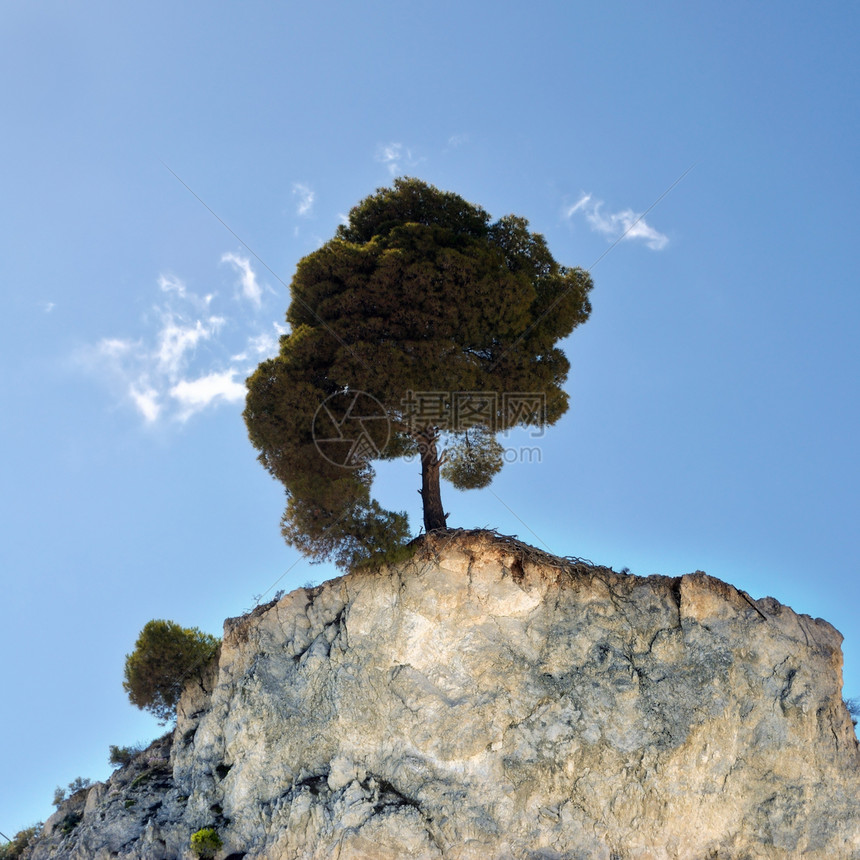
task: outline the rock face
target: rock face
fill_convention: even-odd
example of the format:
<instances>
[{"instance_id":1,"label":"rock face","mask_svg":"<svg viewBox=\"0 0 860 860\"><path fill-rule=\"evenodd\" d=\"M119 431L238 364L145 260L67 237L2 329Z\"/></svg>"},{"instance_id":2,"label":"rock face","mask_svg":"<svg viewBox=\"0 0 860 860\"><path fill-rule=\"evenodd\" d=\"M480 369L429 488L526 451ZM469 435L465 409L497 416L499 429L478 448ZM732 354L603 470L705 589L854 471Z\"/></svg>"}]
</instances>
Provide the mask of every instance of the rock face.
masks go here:
<instances>
[{"instance_id":1,"label":"rock face","mask_svg":"<svg viewBox=\"0 0 860 860\"><path fill-rule=\"evenodd\" d=\"M412 561L378 571L353 573L312 589L300 589L244 618L228 620L218 663L184 695L175 732L110 779L58 810L29 856L133 860L190 857L189 834L213 826L225 842L218 858L368 858L663 860L753 858L860 858L860 756L852 724L841 697L841 635L826 622L797 614L770 598L758 600L700 572L681 577L636 577L545 555L510 538L463 532L425 538Z\"/></svg>"}]
</instances>

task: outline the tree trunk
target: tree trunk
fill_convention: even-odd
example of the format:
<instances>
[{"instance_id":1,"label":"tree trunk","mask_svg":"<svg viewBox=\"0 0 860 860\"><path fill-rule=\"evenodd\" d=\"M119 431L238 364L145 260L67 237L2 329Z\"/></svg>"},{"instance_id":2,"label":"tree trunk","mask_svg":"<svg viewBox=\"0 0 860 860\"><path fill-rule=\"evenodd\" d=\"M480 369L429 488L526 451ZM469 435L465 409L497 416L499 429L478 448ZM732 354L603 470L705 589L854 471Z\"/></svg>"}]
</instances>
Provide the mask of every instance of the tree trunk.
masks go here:
<instances>
[{"instance_id":1,"label":"tree trunk","mask_svg":"<svg viewBox=\"0 0 860 860\"><path fill-rule=\"evenodd\" d=\"M433 530L447 528L446 520L447 518L442 505L440 487L440 471L441 465L436 446L436 434L429 433L418 437L422 469L422 486L421 493L423 505L424 523L425 531L429 532Z\"/></svg>"}]
</instances>

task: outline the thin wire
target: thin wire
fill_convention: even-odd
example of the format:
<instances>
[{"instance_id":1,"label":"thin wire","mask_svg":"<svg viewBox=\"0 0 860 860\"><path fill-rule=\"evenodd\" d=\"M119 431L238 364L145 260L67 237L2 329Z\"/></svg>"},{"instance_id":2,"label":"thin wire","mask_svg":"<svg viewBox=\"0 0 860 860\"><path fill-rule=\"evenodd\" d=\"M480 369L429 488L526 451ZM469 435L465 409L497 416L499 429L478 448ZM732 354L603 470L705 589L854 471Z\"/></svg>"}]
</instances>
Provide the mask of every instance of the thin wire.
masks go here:
<instances>
[{"instance_id":1,"label":"thin wire","mask_svg":"<svg viewBox=\"0 0 860 860\"><path fill-rule=\"evenodd\" d=\"M687 168L640 216L633 222L630 225L624 233L620 236L596 259L586 271L591 272L601 260L609 254L633 229L638 224L689 174L696 165L696 162Z\"/></svg>"},{"instance_id":2,"label":"thin wire","mask_svg":"<svg viewBox=\"0 0 860 860\"><path fill-rule=\"evenodd\" d=\"M289 285L238 235L200 196L168 165L162 159L161 163L212 216L254 257L269 271L276 280L289 290ZM293 294L292 299L300 303L310 314L314 316L321 326L333 337L359 362L368 370L372 369L368 363L351 348L319 315L311 306L298 295Z\"/></svg>"},{"instance_id":3,"label":"thin wire","mask_svg":"<svg viewBox=\"0 0 860 860\"><path fill-rule=\"evenodd\" d=\"M276 280L289 289L289 285L229 226L175 171L162 160L163 165L174 177L207 211L269 271ZM307 303L294 294L293 299L299 301L320 323L326 330L360 362L367 368L371 369L368 363L354 352ZM261 605L262 598L272 590L303 558L299 558L265 591L255 601L254 609ZM347 513L349 509L345 509L339 517L324 530L325 531L335 526ZM199 663L194 666L183 676L183 680L203 663ZM445 545L446 547L453 539L453 535Z\"/></svg>"},{"instance_id":4,"label":"thin wire","mask_svg":"<svg viewBox=\"0 0 860 860\"><path fill-rule=\"evenodd\" d=\"M635 227L639 223L688 175L697 164L693 163L669 186L664 190L644 212L640 214L616 240L585 270L590 273ZM555 300L533 324L523 332L520 336L499 358L494 364L491 370L495 369L504 357L521 342L523 338L549 314L570 291L570 288L559 296ZM520 516L491 489L489 491L509 512L551 552L549 547Z\"/></svg>"},{"instance_id":5,"label":"thin wire","mask_svg":"<svg viewBox=\"0 0 860 860\"><path fill-rule=\"evenodd\" d=\"M514 516L527 530L533 534L535 538L542 543L550 554L554 554L547 543L529 527L527 523L503 500L490 488L489 492Z\"/></svg>"},{"instance_id":6,"label":"thin wire","mask_svg":"<svg viewBox=\"0 0 860 860\"><path fill-rule=\"evenodd\" d=\"M303 558L300 557L273 583L268 589L258 596L254 608L256 608L261 604L262 598L272 590ZM322 530L321 536L340 522L351 509L347 506L338 517L338 518L331 523Z\"/></svg>"}]
</instances>

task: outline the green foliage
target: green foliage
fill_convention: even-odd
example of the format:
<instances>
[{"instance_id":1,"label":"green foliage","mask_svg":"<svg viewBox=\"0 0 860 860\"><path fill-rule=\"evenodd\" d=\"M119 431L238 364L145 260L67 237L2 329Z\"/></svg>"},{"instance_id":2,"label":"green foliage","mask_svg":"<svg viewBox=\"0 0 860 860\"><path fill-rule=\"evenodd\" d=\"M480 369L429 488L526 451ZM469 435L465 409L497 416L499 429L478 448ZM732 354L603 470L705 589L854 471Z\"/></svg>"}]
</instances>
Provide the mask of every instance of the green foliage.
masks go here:
<instances>
[{"instance_id":1,"label":"green foliage","mask_svg":"<svg viewBox=\"0 0 860 860\"><path fill-rule=\"evenodd\" d=\"M315 560L333 559L341 568L382 557L409 538L407 515L385 510L371 497L372 461L415 455L420 456L425 529L446 527L439 490L439 473L463 489L487 486L503 463L495 435L516 426L542 426L555 423L569 406L563 387L570 364L556 343L589 317L591 280L586 271L557 264L541 235L529 231L526 219L508 215L492 223L485 210L415 179L405 178L359 202L333 239L300 261L291 285L290 333L282 337L279 355L262 363L248 381L245 421L262 465L286 487L288 501L281 528L287 541ZM359 423L364 455L347 463L353 437L344 432L344 450L324 456L315 444L314 426L324 402L336 427L377 403L381 414ZM492 405L465 423L457 419L456 394L478 393ZM442 392L433 415L409 406L414 392ZM504 397L517 392L537 396L540 408L506 409ZM450 448L445 469L436 444Z\"/></svg>"},{"instance_id":2,"label":"green foliage","mask_svg":"<svg viewBox=\"0 0 860 860\"><path fill-rule=\"evenodd\" d=\"M144 747L139 744L132 746L124 746L110 745L109 750L109 763L114 766L121 767L128 765L136 755L143 751Z\"/></svg>"},{"instance_id":3,"label":"green foliage","mask_svg":"<svg viewBox=\"0 0 860 860\"><path fill-rule=\"evenodd\" d=\"M175 718L177 705L185 682L195 675L199 676L206 665L214 656L219 645L218 639L195 628L183 628L172 621L152 620L145 625L138 638L133 652L126 656L123 687L132 704L151 713L164 722Z\"/></svg>"},{"instance_id":4,"label":"green foliage","mask_svg":"<svg viewBox=\"0 0 860 860\"><path fill-rule=\"evenodd\" d=\"M84 789L88 788L91 784L91 780L88 778L83 778L79 776L68 784L69 797Z\"/></svg>"},{"instance_id":5,"label":"green foliage","mask_svg":"<svg viewBox=\"0 0 860 860\"><path fill-rule=\"evenodd\" d=\"M73 812L66 815L59 827L60 832L64 835L68 835L70 833L79 825L82 820L83 816L81 812Z\"/></svg>"},{"instance_id":6,"label":"green foliage","mask_svg":"<svg viewBox=\"0 0 860 860\"><path fill-rule=\"evenodd\" d=\"M150 769L145 771L135 778L130 784L130 788L136 788L144 784L153 778L154 774L154 770Z\"/></svg>"},{"instance_id":7,"label":"green foliage","mask_svg":"<svg viewBox=\"0 0 860 860\"><path fill-rule=\"evenodd\" d=\"M18 860L23 856L24 852L33 841L40 835L42 828L42 822L20 831L15 836L12 841L4 845L0 846L0 860Z\"/></svg>"},{"instance_id":8,"label":"green foliage","mask_svg":"<svg viewBox=\"0 0 860 860\"><path fill-rule=\"evenodd\" d=\"M394 544L383 551L381 551L370 557L359 560L354 564L353 569L358 570L366 570L375 569L384 564L399 564L408 561L414 557L417 547L412 543L406 544Z\"/></svg>"},{"instance_id":9,"label":"green foliage","mask_svg":"<svg viewBox=\"0 0 860 860\"><path fill-rule=\"evenodd\" d=\"M84 789L91 785L91 780L88 778L83 778L78 776L64 788L57 786L55 789L52 802L55 807L59 807L67 798Z\"/></svg>"},{"instance_id":10,"label":"green foliage","mask_svg":"<svg viewBox=\"0 0 860 860\"><path fill-rule=\"evenodd\" d=\"M213 858L223 846L223 842L217 833L213 828L203 828L192 835L190 839L191 849L198 858Z\"/></svg>"},{"instance_id":11,"label":"green foliage","mask_svg":"<svg viewBox=\"0 0 860 860\"><path fill-rule=\"evenodd\" d=\"M462 439L445 453L445 460L441 470L441 476L460 489L479 489L489 485L496 473L501 470L503 463L503 448L493 435L483 428L479 427L464 433Z\"/></svg>"}]
</instances>

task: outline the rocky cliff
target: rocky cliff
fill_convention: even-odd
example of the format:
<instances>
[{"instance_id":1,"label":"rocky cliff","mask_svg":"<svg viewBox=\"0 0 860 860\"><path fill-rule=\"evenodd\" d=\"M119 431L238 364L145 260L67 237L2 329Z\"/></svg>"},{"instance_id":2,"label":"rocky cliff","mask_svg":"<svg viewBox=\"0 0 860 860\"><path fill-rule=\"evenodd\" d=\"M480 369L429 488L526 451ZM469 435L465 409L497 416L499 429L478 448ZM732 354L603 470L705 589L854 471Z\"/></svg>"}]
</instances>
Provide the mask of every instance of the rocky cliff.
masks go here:
<instances>
[{"instance_id":1,"label":"rocky cliff","mask_svg":"<svg viewBox=\"0 0 860 860\"><path fill-rule=\"evenodd\" d=\"M154 860L189 857L189 834L211 825L225 841L218 858L374 858L533 858L589 858L642 860L724 858L860 858L860 758L852 724L841 698L841 635L826 622L796 613L770 598L758 600L700 572L676 578L630 576L574 560L561 560L495 534L459 532L425 538L411 561L378 571L352 573L227 621L221 654L203 682L186 689L175 731L108 780L72 798L51 818L30 857Z\"/></svg>"}]
</instances>

